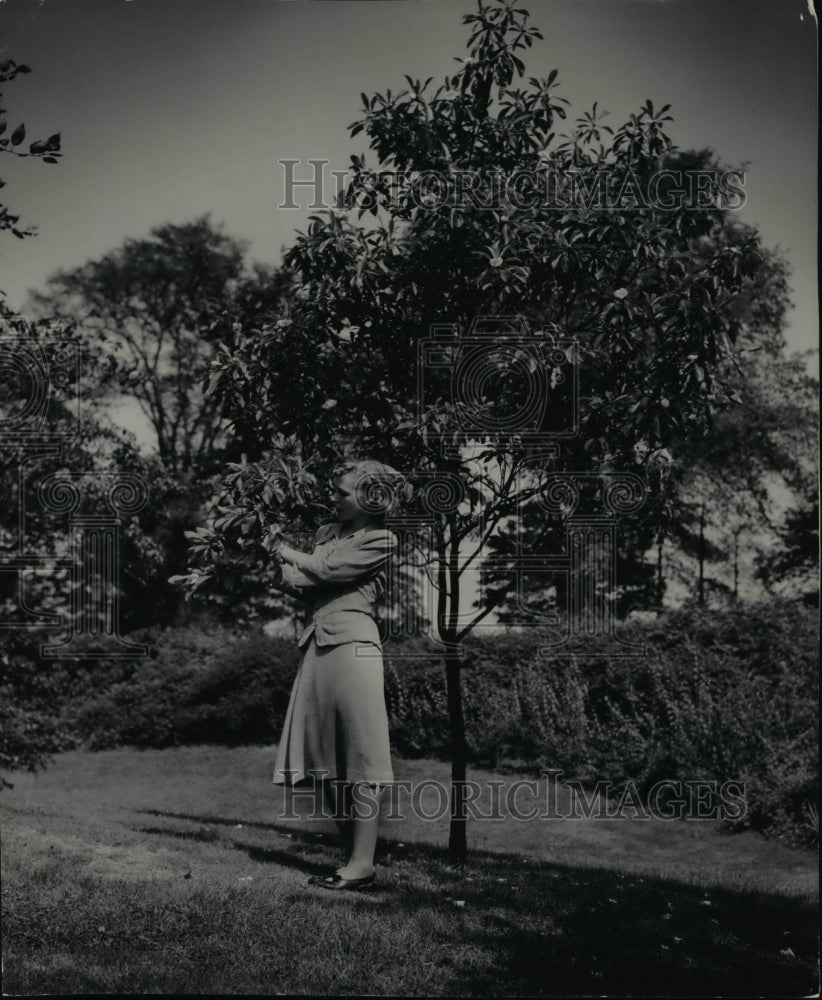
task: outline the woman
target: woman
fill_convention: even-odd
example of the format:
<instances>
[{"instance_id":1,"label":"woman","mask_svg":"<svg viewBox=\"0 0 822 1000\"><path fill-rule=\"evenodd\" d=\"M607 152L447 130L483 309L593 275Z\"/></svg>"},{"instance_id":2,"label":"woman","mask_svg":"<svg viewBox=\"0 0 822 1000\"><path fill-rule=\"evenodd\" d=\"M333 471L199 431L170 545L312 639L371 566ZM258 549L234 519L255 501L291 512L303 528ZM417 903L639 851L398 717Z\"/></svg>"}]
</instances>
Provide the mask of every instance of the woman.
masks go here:
<instances>
[{"instance_id":1,"label":"woman","mask_svg":"<svg viewBox=\"0 0 822 1000\"><path fill-rule=\"evenodd\" d=\"M374 460L349 463L335 470L333 496L337 521L319 528L311 555L281 542L274 552L282 567L282 589L311 598L312 619L298 641L304 655L293 686L275 765L274 783L292 784L310 777L321 779L327 799L334 803L331 783L349 790L342 805L335 803L339 829L350 852L349 861L332 875L312 878L310 883L334 890L358 889L374 881L374 854L378 832L380 787L393 781L384 693L381 643L374 615L375 603L385 590L387 566L396 547L396 537L385 528L385 517L404 483L398 472ZM360 808L355 808L351 799L359 800Z\"/></svg>"}]
</instances>

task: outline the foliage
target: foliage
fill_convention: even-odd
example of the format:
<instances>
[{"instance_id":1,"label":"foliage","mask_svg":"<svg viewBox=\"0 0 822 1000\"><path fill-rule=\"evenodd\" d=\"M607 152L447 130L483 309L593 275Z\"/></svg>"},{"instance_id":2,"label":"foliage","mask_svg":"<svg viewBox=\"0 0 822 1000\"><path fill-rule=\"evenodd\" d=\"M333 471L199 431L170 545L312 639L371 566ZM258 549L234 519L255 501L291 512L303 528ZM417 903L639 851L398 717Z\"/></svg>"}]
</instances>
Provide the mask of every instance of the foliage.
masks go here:
<instances>
[{"instance_id":1,"label":"foliage","mask_svg":"<svg viewBox=\"0 0 822 1000\"><path fill-rule=\"evenodd\" d=\"M280 440L278 450L270 458L250 464L243 455L241 463L230 463L210 503L210 516L206 524L185 533L189 541L189 573L171 576L170 582L184 587L187 598L195 594L210 597L212 604L225 604L225 594L240 591L247 601L247 586L243 585L249 578L259 580L263 586L276 579L279 567L271 565L270 549L283 530L295 531L308 540L324 507L316 497L316 478L296 450L288 450L288 442Z\"/></svg>"},{"instance_id":2,"label":"foliage","mask_svg":"<svg viewBox=\"0 0 822 1000\"><path fill-rule=\"evenodd\" d=\"M474 636L465 643L467 745L470 760L479 767L514 768L535 774L540 767L558 768L587 784L610 780L616 795L631 781L643 796L660 780L744 782L748 813L733 824L809 842L814 836L808 812L818 782L815 711L819 632L811 612L789 601L709 612L695 605L629 626L632 640L645 642L648 657L614 661L595 636L583 656L540 657L540 630ZM215 626L135 633L133 639L149 643L152 658L146 661L93 661L56 665L49 683L52 712L64 740L100 748L128 745L161 747L186 743L271 743L278 738L298 660L294 642L253 633L243 636ZM386 645L386 688L393 748L404 758L450 756L448 699L437 646L425 639L412 638Z\"/></svg>"},{"instance_id":3,"label":"foliage","mask_svg":"<svg viewBox=\"0 0 822 1000\"><path fill-rule=\"evenodd\" d=\"M60 271L50 279L47 292L34 295L34 305L40 316L57 317L68 323L89 352L90 372L87 399L131 399L137 404L156 437L156 452L168 469L178 475L214 473L232 454L218 400L202 388L209 365L217 355L232 325L252 326L257 316L276 306L289 281L282 273L246 265L246 246L204 217L188 224L155 226L148 238L126 240L121 247L72 271Z\"/></svg>"},{"instance_id":4,"label":"foliage","mask_svg":"<svg viewBox=\"0 0 822 1000\"><path fill-rule=\"evenodd\" d=\"M630 781L645 795L657 781L741 781L745 787L747 814L735 823L812 842L814 835L807 806L814 803L818 784L816 706L818 630L812 614L789 602L708 612L695 606L661 616L656 622L630 626L631 637L648 645L647 659L612 660L595 637L584 656L540 657L534 653L541 640L537 629L511 643L510 638L487 636L468 641L466 712L470 759L478 765L492 767L514 763L530 772L549 766L586 782L611 781L616 795ZM393 744L405 756L446 756L448 749L448 718L445 689L434 661L416 667L393 659L388 651L388 685Z\"/></svg>"},{"instance_id":5,"label":"foliage","mask_svg":"<svg viewBox=\"0 0 822 1000\"><path fill-rule=\"evenodd\" d=\"M225 630L191 628L174 630L155 636L151 659L133 663L129 676L68 704L63 718L84 745L97 749L125 745L160 747L201 742L239 744L274 740L283 720L299 653L291 642L254 633L241 637Z\"/></svg>"},{"instance_id":6,"label":"foliage","mask_svg":"<svg viewBox=\"0 0 822 1000\"><path fill-rule=\"evenodd\" d=\"M6 430L0 451L0 568L7 568L0 576L0 611L8 629L3 648L9 656L21 655L33 661L29 675L15 674L14 703L25 705L52 675L52 665L38 662L37 644L55 639L54 630L29 632L57 615L65 628L72 616L72 588L82 585L72 578L70 520L58 500L52 507L44 503L42 489L50 480L85 479L83 502L86 513L103 490L107 477L116 472L123 435L104 420L78 406L78 388L69 365L56 363L62 351L70 358L72 344L62 323L32 322L0 303L0 334L3 338L3 397L0 401L0 419ZM36 755L55 749L50 741L39 741L36 728L30 728L31 752ZM134 523L125 516L123 528L138 544L144 541ZM19 438L8 433L9 427L19 431ZM10 629L11 623L20 623L20 628Z\"/></svg>"},{"instance_id":7,"label":"foliage","mask_svg":"<svg viewBox=\"0 0 822 1000\"><path fill-rule=\"evenodd\" d=\"M576 336L586 402L579 441L564 444L559 466L575 470L623 468L645 473L652 493L620 556L618 611L659 603L664 586L642 555L655 542L671 532L686 550L723 557L694 526L702 509L684 492L683 477L693 482L693 460L723 405L729 408L696 467L714 470L706 456L733 443L722 427L742 426L762 410L730 361L733 341L752 351L779 332L788 302L784 263L762 247L757 234L715 203L722 192L712 188L695 212L691 204L660 208L635 197L660 170L705 180L730 177L710 151L677 151L666 133L671 115L649 103L618 130L605 125L599 108L578 118L569 135L557 137L552 128L567 115L555 73L523 90L511 89L523 66L515 53L537 37L521 12L503 4L483 6L466 20L474 30L469 61L437 90L411 78L401 94L363 95L364 116L350 130L368 136L380 162L373 168L355 156L346 200L325 219L318 215L287 257L301 283L276 324L243 334L215 363L213 382L225 399L249 454L266 445L271 426L296 433L309 451L325 457L353 449L372 453L406 468L443 469L438 443L461 425L465 413L429 370L430 399L417 399L418 343L434 322L460 323L464 333L478 315L522 313L540 336ZM586 192L602 177L621 196L611 213L572 202L565 211L500 196L515 173L569 179ZM467 465L447 467L470 487L471 517L456 529L461 539L492 522L501 504L515 505L515 496L493 496L493 482L509 472ZM748 490L754 505L775 452L759 435L747 434L744 466L713 507ZM444 204L423 183L427 173L447 178L472 170L472 195L481 206ZM492 598L504 613L511 580L503 574ZM510 393L510 372L493 389ZM444 551L456 543L442 527ZM722 509L708 518L726 520ZM536 529L523 524L526 539Z\"/></svg>"},{"instance_id":8,"label":"foliage","mask_svg":"<svg viewBox=\"0 0 822 1000\"><path fill-rule=\"evenodd\" d=\"M450 515L435 517L435 564L449 567L448 595L436 624L446 642L456 637L449 608L457 602L462 565L455 566L448 552L480 532L489 551L502 515L516 508L522 471L538 477L544 471L509 434L472 432L475 461L444 457L440 446L465 432L467 400L449 397L451 372L424 371L424 399L418 396L418 347L434 323L455 323L465 333L479 316L523 315L539 338L576 337L584 403L578 439L564 443L554 469L647 472L651 495L644 521L624 553L624 569L638 564L638 554L671 524L674 479L653 467L670 459L668 447L707 427L713 413L732 403L734 391L723 362L737 339L764 310L758 293L779 263L761 247L758 236L717 205L717 186L696 211L691 204L665 208L623 195L664 169L720 179L726 175L711 155L677 152L665 131L672 117L649 102L616 131L602 124L600 112L582 116L565 138L551 131L566 114L554 71L543 81L531 79L527 90L512 87L524 68L516 53L539 35L526 26L526 13L504 3L483 5L465 21L472 26L469 59L436 90L409 77L406 91L363 97L364 115L350 130L367 134L380 162L374 169L355 156L345 202L325 218L317 215L286 256L299 285L278 323L235 340L234 349L215 361L212 379L250 453L267 445L272 426L298 440L326 469L345 451L372 454L410 472L439 473L462 480L463 504ZM610 213L573 201L565 210L504 195L506 179L526 171L593 180L602 173L621 196ZM419 186L432 171L443 177L471 170L478 204L445 204ZM510 398L511 371L488 383L487 416L493 418ZM506 576L478 613L504 601L514 578ZM786 292L774 279L767 289L777 317ZM647 571L642 569L632 585L647 603Z\"/></svg>"},{"instance_id":9,"label":"foliage","mask_svg":"<svg viewBox=\"0 0 822 1000\"><path fill-rule=\"evenodd\" d=\"M411 476L420 490L415 514L427 513L421 495L433 475L453 486L458 500L432 513L429 562L439 595L434 627L445 645L455 791L464 778L466 751L459 663L452 648L511 593L517 578L517 556L484 595L472 621L458 619L463 574L493 551L504 524L544 482L549 466L521 434L506 431L506 418L528 402L528 388L543 362L504 345L524 327L545 346L576 342L551 368L551 385L539 383L546 413L530 431L551 436L550 415L564 403L556 370L565 365L579 373L582 402L577 436L564 442L552 468L577 473L648 472L648 518L624 552L628 563L670 522L672 478L663 473L673 444L704 432L715 413L732 404L734 389L723 364L760 307L757 292L775 268L756 231L732 218L727 197L740 175L722 169L711 155L678 152L669 136L670 110L649 100L623 124L612 130L596 106L558 136L568 102L557 94L557 70L519 85L526 69L520 56L540 35L511 0L479 3L463 21L471 30L466 61L438 87L406 76L407 89L362 97L362 115L349 130L367 137L378 163L352 156L351 183L336 209L313 217L284 258L297 286L276 324L237 335L212 366L211 382L251 460L268 449L272 429L298 442L322 478L342 456L357 454L389 462ZM455 354L486 318L497 317L497 348L485 356L479 391L455 389ZM644 196L659 173L702 173L708 189L665 206ZM424 365L420 351L435 324L454 326L450 364ZM524 175L592 194L559 206L517 186ZM458 862L466 856L464 824L456 807L451 851ZM440 190L470 175L471 197L450 201ZM638 573L631 585L647 594L647 573ZM605 183L605 204L596 203L599 182ZM777 311L785 299L774 283Z\"/></svg>"},{"instance_id":10,"label":"foliage","mask_svg":"<svg viewBox=\"0 0 822 1000\"><path fill-rule=\"evenodd\" d=\"M0 685L0 767L4 771L28 770L33 772L43 769L52 755L73 747L76 742L62 730L47 706L40 704L23 704L13 701L13 693L4 685ZM13 787L13 783L0 774L0 787Z\"/></svg>"},{"instance_id":11,"label":"foliage","mask_svg":"<svg viewBox=\"0 0 822 1000\"><path fill-rule=\"evenodd\" d=\"M142 457L134 441L102 411L86 406L76 372L83 369L82 352L74 353L80 345L70 335L70 326L62 321L30 321L0 303L0 333L3 337L3 398L0 402L0 419L14 427L23 419L19 441L7 437L0 450L0 552L29 560L33 570L42 564L39 572L25 572L25 601L30 622L45 614L69 615L72 582L70 516L44 504L41 490L52 478L81 481L84 509L88 512L101 497L108 483L127 476L144 487L148 501L132 515L120 514L120 629L124 631L175 620L180 592L168 583L168 575L185 567L185 541L182 532L195 523L208 488L173 476L158 460ZM8 620L21 620L17 572L0 575L0 603ZM40 410L31 406L41 387L47 388ZM55 360L63 351L77 366L58 365ZM21 519L25 526L24 537L20 531Z\"/></svg>"},{"instance_id":12,"label":"foliage","mask_svg":"<svg viewBox=\"0 0 822 1000\"><path fill-rule=\"evenodd\" d=\"M692 593L704 602L709 588L738 597L742 570L748 567L750 575L770 585L789 575L797 552L784 563L780 553L788 542L781 529L785 508L797 509L816 492L818 381L809 375L804 356L786 357L781 313L776 307L785 284L784 268L777 268L762 288L762 297L770 296L772 310L752 317L751 327L743 337L738 355L726 366L738 403L715 418L709 432L700 441L682 441L676 446L670 472L675 489L670 534L684 554L698 560L700 585ZM809 535L795 568L799 577L813 573L813 538ZM756 566L775 568L773 577L765 570L753 572ZM813 581L804 581L808 594L813 592ZM685 572L693 579L689 566Z\"/></svg>"},{"instance_id":13,"label":"foliage","mask_svg":"<svg viewBox=\"0 0 822 1000\"><path fill-rule=\"evenodd\" d=\"M13 643L0 633L3 675L0 685L0 768L34 770L43 767L49 755L72 744L57 722L49 697L49 676L33 676L20 683L17 669L19 658ZM0 334L7 338L3 346L0 422L16 417L26 408L28 386L24 384L28 363L26 348L30 345L37 352L36 340L43 336L0 299ZM53 542L39 521L38 505L32 504L31 483L25 480L21 489L8 473L16 468L19 456L11 449L0 449L0 550L22 546L22 539L18 538L21 511L25 509L34 515L26 526L30 533L29 541L40 553L54 551ZM61 137L59 131L44 140L29 141L25 150L26 126L19 122L7 137L9 124L6 108L0 108L0 151L20 158L35 158L55 165L61 156ZM9 232L21 239L34 235L35 229L19 223L21 218L0 201L0 233ZM86 422L77 427L75 448L72 456L82 468L88 461L86 446L89 437L98 437L99 428ZM10 604L16 606L17 573L0 576L0 613L8 611ZM0 65L0 84L12 82L17 76L30 73L30 67L5 58ZM53 581L40 578L38 594L29 594L33 607L53 604L55 599ZM61 385L51 389L52 418L56 426L68 416ZM9 783L0 777L0 788ZM36 449L37 440L29 439Z\"/></svg>"},{"instance_id":14,"label":"foliage","mask_svg":"<svg viewBox=\"0 0 822 1000\"><path fill-rule=\"evenodd\" d=\"M62 671L53 663L41 665L37 653L37 640L44 637L20 632L0 631L0 770L7 772L26 770L34 772L45 767L51 755L76 746L76 739L59 717L63 684ZM0 774L0 789L14 784Z\"/></svg>"},{"instance_id":15,"label":"foliage","mask_svg":"<svg viewBox=\"0 0 822 1000\"><path fill-rule=\"evenodd\" d=\"M179 622L188 615L179 589L168 580L186 572L186 532L201 526L215 478L228 460L241 458L237 443L228 436L217 398L207 393L206 372L235 327L250 328L286 294L290 279L285 273L246 263L246 246L204 217L187 224L156 226L147 238L126 240L122 246L76 269L53 275L45 292L34 295L33 310L74 337L80 350L81 392L85 413L105 421L114 404L137 404L156 437L154 454L146 459L127 439L119 442L112 460L116 467L139 477L151 493L151 501L124 530L123 628ZM270 599L265 572L253 573L246 571L231 578L237 584L223 600L212 602L219 613L250 622L264 607L270 616L281 612L281 603Z\"/></svg>"},{"instance_id":16,"label":"foliage","mask_svg":"<svg viewBox=\"0 0 822 1000\"><path fill-rule=\"evenodd\" d=\"M819 600L818 572L819 564L819 503L817 493L813 491L800 500L796 507L788 510L778 531L780 546L775 552L761 554L758 560L757 575L769 588L784 585L799 595L805 603L818 606Z\"/></svg>"},{"instance_id":17,"label":"foliage","mask_svg":"<svg viewBox=\"0 0 822 1000\"><path fill-rule=\"evenodd\" d=\"M0 151L21 158L33 157L49 164L56 164L61 154L61 137L59 131L44 140L29 141L27 152L23 144L26 138L26 128L24 123L19 123L7 137L5 134L9 126L6 109L0 107ZM9 231L15 236L22 239L35 234L34 229L19 225L20 217L12 213L5 204L0 203L0 232ZM18 76L30 73L30 67L24 64L18 64L12 59L4 59L0 65L0 84L11 82ZM5 185L0 179L0 189Z\"/></svg>"}]
</instances>

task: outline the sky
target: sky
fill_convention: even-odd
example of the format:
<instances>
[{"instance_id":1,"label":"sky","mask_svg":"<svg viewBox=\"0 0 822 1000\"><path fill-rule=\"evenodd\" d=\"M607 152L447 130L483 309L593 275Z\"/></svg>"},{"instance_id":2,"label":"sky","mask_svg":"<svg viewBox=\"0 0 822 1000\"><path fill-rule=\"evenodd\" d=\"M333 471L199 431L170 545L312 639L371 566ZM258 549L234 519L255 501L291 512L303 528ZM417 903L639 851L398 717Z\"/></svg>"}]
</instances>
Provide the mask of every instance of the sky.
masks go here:
<instances>
[{"instance_id":1,"label":"sky","mask_svg":"<svg viewBox=\"0 0 822 1000\"><path fill-rule=\"evenodd\" d=\"M29 140L62 132L64 156L57 166L2 156L5 202L39 233L31 240L0 239L0 286L16 308L57 269L74 267L164 223L188 221L208 212L233 235L249 240L252 257L275 265L310 212L308 191L299 210L283 210L284 175L280 159L325 159L331 169L345 170L352 155L367 152L363 134L351 140L346 127L359 116L360 93L403 89L403 73L422 78L455 72L468 35L461 16L475 8L468 0L335 0L0 0L1 56L31 65L32 73L5 85L4 102L12 125L25 121ZM740 217L758 226L767 247L780 247L790 264L794 306L786 332L792 350L817 347L816 220L817 216L816 27L807 0L522 0L544 37L526 58L526 75L544 76L556 67L562 93L578 114L598 101L617 125L647 99L672 105L671 138L682 148L711 147L728 166L746 165L746 203Z\"/></svg>"}]
</instances>

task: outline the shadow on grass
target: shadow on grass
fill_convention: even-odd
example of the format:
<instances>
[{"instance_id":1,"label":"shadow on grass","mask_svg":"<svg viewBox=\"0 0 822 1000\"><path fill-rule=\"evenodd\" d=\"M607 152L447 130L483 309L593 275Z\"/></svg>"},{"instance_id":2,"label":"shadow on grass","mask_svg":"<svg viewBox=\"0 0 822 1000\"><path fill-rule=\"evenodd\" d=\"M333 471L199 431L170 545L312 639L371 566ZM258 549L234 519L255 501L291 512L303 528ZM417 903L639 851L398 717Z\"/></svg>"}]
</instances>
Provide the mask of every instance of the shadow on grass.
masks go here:
<instances>
[{"instance_id":1,"label":"shadow on grass","mask_svg":"<svg viewBox=\"0 0 822 1000\"><path fill-rule=\"evenodd\" d=\"M258 829L268 831L287 836L297 842L314 843L322 839L325 835L300 829L293 825L266 823L235 818L217 817L209 815L172 812L153 810L136 810L136 814L154 816L159 818L183 820L213 826L242 827L250 829ZM161 828L157 828L143 832L162 833L173 833Z\"/></svg>"},{"instance_id":2,"label":"shadow on grass","mask_svg":"<svg viewBox=\"0 0 822 1000\"><path fill-rule=\"evenodd\" d=\"M735 996L805 996L815 992L815 910L785 899L728 892L704 892L662 879L632 879L609 872L567 869L551 880L544 866L527 864L511 872L511 888L495 891L494 881L461 891L466 906L485 909L481 930L455 937L455 944L484 947L493 939L498 959L494 970L466 970L451 984L455 991L473 993L501 989L511 993L688 995Z\"/></svg>"},{"instance_id":3,"label":"shadow on grass","mask_svg":"<svg viewBox=\"0 0 822 1000\"><path fill-rule=\"evenodd\" d=\"M208 843L218 841L220 838L216 832L209 830L179 831L160 827L134 827L136 832L155 835L163 835L185 840Z\"/></svg>"},{"instance_id":4,"label":"shadow on grass","mask_svg":"<svg viewBox=\"0 0 822 1000\"><path fill-rule=\"evenodd\" d=\"M646 877L605 869L569 867L511 855L474 849L469 867L461 871L449 865L445 847L421 844L400 845L386 840L379 889L369 902L387 906L391 915L436 924L452 956L447 993L466 995L555 995L606 994L653 996L807 996L817 992L816 962L817 910L807 901L759 892L701 887L659 877ZM211 825L242 826L288 835L296 844L325 848L334 840L288 826L208 816L153 811L153 815ZM286 851L226 839L256 862L279 864L313 874L324 868ZM198 834L152 828L145 831L196 840Z\"/></svg>"},{"instance_id":5,"label":"shadow on grass","mask_svg":"<svg viewBox=\"0 0 822 1000\"><path fill-rule=\"evenodd\" d=\"M311 875L323 874L328 873L329 864L320 864L306 860L296 856L292 853L272 848L262 848L235 840L231 842L235 849L243 852L253 861L266 864L273 863L279 866L294 868Z\"/></svg>"},{"instance_id":6,"label":"shadow on grass","mask_svg":"<svg viewBox=\"0 0 822 1000\"><path fill-rule=\"evenodd\" d=\"M291 840L294 846L290 849L283 850L272 847L262 847L235 839L223 839L215 830L177 830L164 827L134 827L136 832L190 841L211 843L218 842L229 844L239 851L243 852L254 862L296 869L310 875L325 874L329 869L329 863L315 862L295 854L294 848L309 846L321 849L334 841L334 837L327 837L323 834L296 830L292 827L254 822L239 821L222 817L202 816L146 810L141 810L145 814L151 814L162 818L183 820L217 826L236 828L240 826L265 830L286 836Z\"/></svg>"},{"instance_id":7,"label":"shadow on grass","mask_svg":"<svg viewBox=\"0 0 822 1000\"><path fill-rule=\"evenodd\" d=\"M231 844L237 851L242 851L253 861L259 863L272 863L282 867L294 868L305 872L310 875L321 874L328 870L328 865L316 864L297 857L290 851L271 848L263 848L236 840L224 841L215 831L182 831L159 827L134 827L135 831L146 834L164 836L182 840L207 843L223 842Z\"/></svg>"},{"instance_id":8,"label":"shadow on grass","mask_svg":"<svg viewBox=\"0 0 822 1000\"><path fill-rule=\"evenodd\" d=\"M337 837L332 833L328 834L301 829L292 823L286 824L268 823L229 817L145 809L134 811L138 814L153 816L164 819L182 820L212 826L255 829L273 833L289 838L295 845L318 846L338 846ZM448 852L445 847L424 843L406 843L381 834L377 846L375 860L379 862L395 858L428 860L435 858L447 867L451 867L448 861ZM194 831L176 831L172 829L158 827L154 828L134 828L141 832L174 836L194 840L215 840L219 836L211 832L200 834ZM483 857L500 858L499 854L472 848L471 858ZM326 819L320 816L314 818L303 815L298 818L303 822Z\"/></svg>"},{"instance_id":9,"label":"shadow on grass","mask_svg":"<svg viewBox=\"0 0 822 1000\"><path fill-rule=\"evenodd\" d=\"M390 905L411 913L459 909L459 918L446 924L452 955L492 955L484 963L455 961L448 991L460 995L511 995L770 996L779 997L819 995L816 969L817 911L811 904L780 896L687 886L669 879L623 875L609 870L572 868L510 856L476 853L475 861L464 877L428 858L427 870L435 884L433 892L410 879L391 896Z\"/></svg>"}]
</instances>

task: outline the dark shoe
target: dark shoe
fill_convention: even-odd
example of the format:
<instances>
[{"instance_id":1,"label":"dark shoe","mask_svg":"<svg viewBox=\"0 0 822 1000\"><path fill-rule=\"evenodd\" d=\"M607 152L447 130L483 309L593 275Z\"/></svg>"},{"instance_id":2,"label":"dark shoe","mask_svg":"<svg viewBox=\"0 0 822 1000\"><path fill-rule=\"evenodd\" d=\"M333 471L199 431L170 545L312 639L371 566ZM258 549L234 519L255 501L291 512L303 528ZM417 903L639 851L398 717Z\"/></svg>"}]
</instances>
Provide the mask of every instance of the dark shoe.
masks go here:
<instances>
[{"instance_id":1,"label":"dark shoe","mask_svg":"<svg viewBox=\"0 0 822 1000\"><path fill-rule=\"evenodd\" d=\"M374 882L375 878L375 874L356 879L346 879L335 873L327 876L315 876L309 879L308 884L332 890L358 890Z\"/></svg>"}]
</instances>

